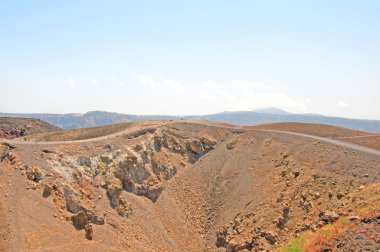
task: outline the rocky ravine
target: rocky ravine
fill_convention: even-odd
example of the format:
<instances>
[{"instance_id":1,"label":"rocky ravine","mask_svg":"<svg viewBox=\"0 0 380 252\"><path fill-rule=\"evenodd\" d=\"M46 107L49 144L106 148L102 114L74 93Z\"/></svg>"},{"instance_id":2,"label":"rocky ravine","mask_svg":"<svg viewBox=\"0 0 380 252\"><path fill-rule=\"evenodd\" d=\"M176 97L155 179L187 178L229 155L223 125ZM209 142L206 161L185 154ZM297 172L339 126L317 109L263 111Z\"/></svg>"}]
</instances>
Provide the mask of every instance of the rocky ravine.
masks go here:
<instances>
[{"instance_id":1,"label":"rocky ravine","mask_svg":"<svg viewBox=\"0 0 380 252\"><path fill-rule=\"evenodd\" d=\"M270 251L285 244L290 239L308 231L315 231L341 217L378 201L378 191L366 189L379 184L379 158L346 150L332 145L283 134L240 130L203 123L174 122L165 125L137 130L107 141L53 145L2 145L0 153L2 174L0 182L7 196L1 206L4 222L17 232L3 233L5 247L14 250L27 248L33 250L48 248L55 250L66 249L99 250L103 244L110 250L145 251ZM28 200L39 202L40 206L33 208ZM78 241L75 243L64 243L66 239ZM53 241L59 248L51 248ZM20 197L12 203L11 197ZM50 239L43 240L47 232ZM33 217L27 215L24 211L31 213ZM5 210L10 208L15 209L10 212ZM45 217L53 215L52 219Z\"/></svg>"}]
</instances>

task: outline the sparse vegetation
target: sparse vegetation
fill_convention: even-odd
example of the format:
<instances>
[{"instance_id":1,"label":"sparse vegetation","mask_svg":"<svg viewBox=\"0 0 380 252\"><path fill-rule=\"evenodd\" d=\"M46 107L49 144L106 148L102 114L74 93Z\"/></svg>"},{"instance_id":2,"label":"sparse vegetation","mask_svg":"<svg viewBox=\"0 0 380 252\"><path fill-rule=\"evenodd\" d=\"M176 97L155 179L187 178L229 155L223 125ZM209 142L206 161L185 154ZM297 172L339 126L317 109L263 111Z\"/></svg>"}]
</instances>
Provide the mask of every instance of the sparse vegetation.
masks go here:
<instances>
[{"instance_id":1,"label":"sparse vegetation","mask_svg":"<svg viewBox=\"0 0 380 252\"><path fill-rule=\"evenodd\" d=\"M344 237L348 230L355 230L360 222L349 221L348 217L344 217L331 224L327 224L317 231L313 232L309 231L305 233L299 238L295 238L288 242L288 243L285 247L278 250L278 252L317 252L322 250L327 247L331 247L334 240L339 237ZM358 211L361 215L363 219L368 218L373 218L372 214L376 212L376 208L372 206L367 207L363 208Z\"/></svg>"},{"instance_id":2,"label":"sparse vegetation","mask_svg":"<svg viewBox=\"0 0 380 252\"><path fill-rule=\"evenodd\" d=\"M25 237L24 240L24 247L28 249L31 249L32 247L32 242L31 238Z\"/></svg>"}]
</instances>

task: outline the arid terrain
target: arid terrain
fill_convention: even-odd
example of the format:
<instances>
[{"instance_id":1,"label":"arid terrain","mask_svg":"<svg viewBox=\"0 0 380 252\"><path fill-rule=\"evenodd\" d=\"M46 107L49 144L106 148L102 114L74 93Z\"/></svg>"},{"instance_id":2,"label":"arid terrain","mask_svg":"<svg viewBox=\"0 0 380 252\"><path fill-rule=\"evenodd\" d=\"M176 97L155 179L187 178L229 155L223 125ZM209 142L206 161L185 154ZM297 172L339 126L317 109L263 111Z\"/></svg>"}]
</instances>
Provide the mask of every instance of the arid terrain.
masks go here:
<instances>
[{"instance_id":1,"label":"arid terrain","mask_svg":"<svg viewBox=\"0 0 380 252\"><path fill-rule=\"evenodd\" d=\"M378 135L323 125L266 125L258 127L244 127L200 121L144 121L103 128L52 133L11 140L2 140L0 147L0 251L377 251L380 247L380 149L376 150Z\"/></svg>"},{"instance_id":2,"label":"arid terrain","mask_svg":"<svg viewBox=\"0 0 380 252\"><path fill-rule=\"evenodd\" d=\"M61 130L61 129L46 122L38 119L18 118L0 117L0 138L11 139L22 137L29 135L47 132L56 132Z\"/></svg>"},{"instance_id":3,"label":"arid terrain","mask_svg":"<svg viewBox=\"0 0 380 252\"><path fill-rule=\"evenodd\" d=\"M244 127L247 129L258 129L279 131L292 132L322 137L336 139L343 141L368 147L374 149L380 150L380 134L371 133L355 130L349 129L328 125L323 124L301 123L274 123L272 124L266 124L254 126Z\"/></svg>"}]
</instances>

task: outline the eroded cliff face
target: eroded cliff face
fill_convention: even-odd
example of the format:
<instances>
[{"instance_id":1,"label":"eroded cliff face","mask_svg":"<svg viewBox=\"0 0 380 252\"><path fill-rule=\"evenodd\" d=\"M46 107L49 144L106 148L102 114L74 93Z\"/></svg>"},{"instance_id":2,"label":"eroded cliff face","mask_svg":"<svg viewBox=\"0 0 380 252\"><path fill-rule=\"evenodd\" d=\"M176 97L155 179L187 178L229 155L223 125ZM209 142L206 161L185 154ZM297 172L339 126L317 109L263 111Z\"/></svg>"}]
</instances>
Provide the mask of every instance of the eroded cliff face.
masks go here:
<instances>
[{"instance_id":1,"label":"eroded cliff face","mask_svg":"<svg viewBox=\"0 0 380 252\"><path fill-rule=\"evenodd\" d=\"M122 149L115 149L111 146L105 145L103 154L90 157L86 156L68 155L54 151L45 151L47 170L52 170L47 174L37 167L23 166L29 179L34 182L32 186L43 188L44 197L51 198L64 217L71 222L78 230L85 229L87 238L91 238L93 233L91 225L104 225L105 212L97 208L96 204L98 199L97 189L101 188L105 190L110 206L122 217L128 217L133 210L129 203L122 195L123 191L146 197L155 203L165 187L165 183L176 175L177 171L186 165L195 163L202 156L214 149L216 142L203 137L184 138L168 130L155 130L150 132L145 132L143 137L138 143L126 146ZM3 150L9 152L9 148L5 146Z\"/></svg>"}]
</instances>

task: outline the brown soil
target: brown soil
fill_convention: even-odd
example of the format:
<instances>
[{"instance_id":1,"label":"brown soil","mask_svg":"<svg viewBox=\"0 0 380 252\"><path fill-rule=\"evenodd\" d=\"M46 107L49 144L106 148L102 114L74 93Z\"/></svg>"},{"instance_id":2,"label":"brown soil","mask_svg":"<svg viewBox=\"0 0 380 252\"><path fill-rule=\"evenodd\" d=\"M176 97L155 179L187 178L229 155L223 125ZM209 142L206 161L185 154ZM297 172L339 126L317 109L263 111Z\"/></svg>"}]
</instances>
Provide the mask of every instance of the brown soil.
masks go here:
<instances>
[{"instance_id":1,"label":"brown soil","mask_svg":"<svg viewBox=\"0 0 380 252\"><path fill-rule=\"evenodd\" d=\"M341 251L348 251L352 252L361 251L378 251L380 248L380 212L376 211L374 216L371 218L366 218L360 221L353 229L347 230L343 236L335 238L332 243L331 247L337 249Z\"/></svg>"},{"instance_id":2,"label":"brown soil","mask_svg":"<svg viewBox=\"0 0 380 252\"><path fill-rule=\"evenodd\" d=\"M22 137L33 134L48 132L60 131L61 129L48 123L38 119L18 118L0 117L0 138L11 139Z\"/></svg>"},{"instance_id":3,"label":"brown soil","mask_svg":"<svg viewBox=\"0 0 380 252\"><path fill-rule=\"evenodd\" d=\"M380 183L380 157L362 152L357 152L325 142L279 132L249 130L231 126L205 122L138 122L117 136L94 141L53 144L20 142L12 141L10 146L2 146L2 162L0 166L1 216L5 221L1 226L3 247L8 251L30 250L35 251L249 251L273 251L284 246L290 241L308 231L317 231L339 217L348 216L379 201L379 194L372 187Z\"/></svg>"},{"instance_id":4,"label":"brown soil","mask_svg":"<svg viewBox=\"0 0 380 252\"><path fill-rule=\"evenodd\" d=\"M306 134L323 137L332 138L360 145L374 149L380 150L380 135L378 134L359 131L344 128L321 124L297 123L274 123L272 124L266 124L262 125L245 127L245 128L250 129L255 129L274 130L292 132Z\"/></svg>"},{"instance_id":5,"label":"brown soil","mask_svg":"<svg viewBox=\"0 0 380 252\"><path fill-rule=\"evenodd\" d=\"M345 128L322 124L302 123L273 123L271 124L265 124L254 126L249 126L244 128L251 129L258 129L275 130L300 133L312 135L316 136L333 138L340 137L366 136L371 135L380 136L373 133L364 132L356 130L353 130Z\"/></svg>"},{"instance_id":6,"label":"brown soil","mask_svg":"<svg viewBox=\"0 0 380 252\"><path fill-rule=\"evenodd\" d=\"M350 138L340 139L351 143L352 143L365 146L371 148L375 149L380 150L380 136L378 135L374 136L372 136L357 138Z\"/></svg>"},{"instance_id":7,"label":"brown soil","mask_svg":"<svg viewBox=\"0 0 380 252\"><path fill-rule=\"evenodd\" d=\"M112 125L97 127L72 130L70 130L57 132L47 133L36 135L26 137L25 139L29 141L64 141L83 140L88 139L95 138L108 135L118 132L131 126L134 123L121 123Z\"/></svg>"}]
</instances>

